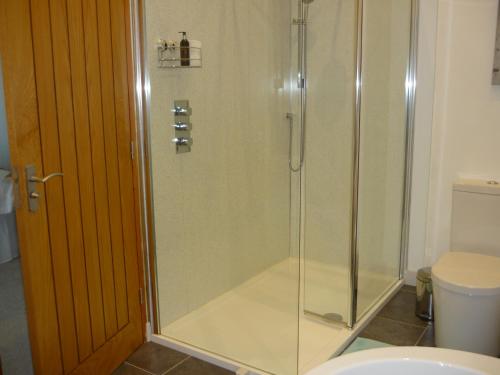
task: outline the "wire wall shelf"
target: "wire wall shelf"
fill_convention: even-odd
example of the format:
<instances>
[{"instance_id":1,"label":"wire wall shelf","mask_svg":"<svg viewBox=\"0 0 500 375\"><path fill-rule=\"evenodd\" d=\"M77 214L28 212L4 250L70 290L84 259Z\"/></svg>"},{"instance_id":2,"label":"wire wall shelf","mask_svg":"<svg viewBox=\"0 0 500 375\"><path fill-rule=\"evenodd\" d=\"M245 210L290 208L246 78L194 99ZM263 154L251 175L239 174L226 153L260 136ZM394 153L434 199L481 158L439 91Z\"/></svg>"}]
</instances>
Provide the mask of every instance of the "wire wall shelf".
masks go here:
<instances>
[{"instance_id":1,"label":"wire wall shelf","mask_svg":"<svg viewBox=\"0 0 500 375\"><path fill-rule=\"evenodd\" d=\"M193 46L185 47L180 47L177 42L170 42L160 39L157 46L158 60L158 68L166 69L187 68L200 68L202 65L201 48ZM189 58L181 58L181 48L189 48Z\"/></svg>"}]
</instances>

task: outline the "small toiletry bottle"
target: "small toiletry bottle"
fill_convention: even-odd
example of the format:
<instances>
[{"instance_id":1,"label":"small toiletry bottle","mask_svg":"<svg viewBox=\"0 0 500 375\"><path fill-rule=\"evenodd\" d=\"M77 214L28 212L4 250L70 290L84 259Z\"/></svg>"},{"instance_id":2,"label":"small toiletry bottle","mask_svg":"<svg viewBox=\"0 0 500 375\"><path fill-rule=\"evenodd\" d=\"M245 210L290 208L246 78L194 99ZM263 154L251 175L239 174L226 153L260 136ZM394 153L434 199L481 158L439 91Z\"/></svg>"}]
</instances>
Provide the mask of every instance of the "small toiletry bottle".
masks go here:
<instances>
[{"instance_id":1,"label":"small toiletry bottle","mask_svg":"<svg viewBox=\"0 0 500 375\"><path fill-rule=\"evenodd\" d=\"M187 33L185 32L178 32L182 34L182 39L180 42L180 52L181 66L189 66L190 64L190 49L189 42L187 38Z\"/></svg>"}]
</instances>

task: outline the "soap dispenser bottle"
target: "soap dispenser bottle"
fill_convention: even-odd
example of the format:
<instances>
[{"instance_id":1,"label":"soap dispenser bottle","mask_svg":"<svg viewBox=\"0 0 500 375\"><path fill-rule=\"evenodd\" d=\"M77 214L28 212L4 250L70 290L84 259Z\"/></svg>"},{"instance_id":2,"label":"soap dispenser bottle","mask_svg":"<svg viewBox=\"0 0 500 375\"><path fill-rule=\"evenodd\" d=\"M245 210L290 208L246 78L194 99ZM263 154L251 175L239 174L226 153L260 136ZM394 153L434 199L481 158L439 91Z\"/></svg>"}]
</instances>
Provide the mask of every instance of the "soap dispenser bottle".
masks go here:
<instances>
[{"instance_id":1,"label":"soap dispenser bottle","mask_svg":"<svg viewBox=\"0 0 500 375\"><path fill-rule=\"evenodd\" d=\"M180 42L180 52L181 66L189 66L190 64L190 51L189 42L187 38L187 33L185 32L178 32L183 35L182 36L182 40Z\"/></svg>"}]
</instances>

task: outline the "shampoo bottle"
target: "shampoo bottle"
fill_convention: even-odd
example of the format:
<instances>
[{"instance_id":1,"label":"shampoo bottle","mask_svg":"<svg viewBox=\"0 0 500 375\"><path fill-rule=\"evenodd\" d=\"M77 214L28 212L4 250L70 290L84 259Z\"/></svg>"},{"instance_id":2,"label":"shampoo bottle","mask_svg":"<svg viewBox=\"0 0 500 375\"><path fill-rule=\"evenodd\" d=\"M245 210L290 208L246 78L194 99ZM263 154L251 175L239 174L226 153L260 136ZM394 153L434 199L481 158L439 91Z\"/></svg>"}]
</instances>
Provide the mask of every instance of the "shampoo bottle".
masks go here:
<instances>
[{"instance_id":1,"label":"shampoo bottle","mask_svg":"<svg viewBox=\"0 0 500 375\"><path fill-rule=\"evenodd\" d=\"M182 34L182 39L180 42L180 52L181 66L189 66L190 64L190 51L189 42L187 38L187 33L185 32L178 32Z\"/></svg>"}]
</instances>

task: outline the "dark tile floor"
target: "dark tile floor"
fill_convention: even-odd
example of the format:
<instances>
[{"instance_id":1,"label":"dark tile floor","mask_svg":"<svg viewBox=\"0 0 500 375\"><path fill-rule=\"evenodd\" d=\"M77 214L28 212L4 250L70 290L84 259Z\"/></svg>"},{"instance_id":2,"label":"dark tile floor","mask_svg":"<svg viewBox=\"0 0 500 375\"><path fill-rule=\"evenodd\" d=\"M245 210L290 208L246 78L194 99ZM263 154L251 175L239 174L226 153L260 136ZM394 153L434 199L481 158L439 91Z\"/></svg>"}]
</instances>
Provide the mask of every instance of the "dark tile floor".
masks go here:
<instances>
[{"instance_id":1,"label":"dark tile floor","mask_svg":"<svg viewBox=\"0 0 500 375\"><path fill-rule=\"evenodd\" d=\"M426 322L415 316L415 304L416 296L415 288L410 286L404 286L378 314L361 333L360 337L368 338L397 346L434 346L434 336L433 325Z\"/></svg>"},{"instance_id":2,"label":"dark tile floor","mask_svg":"<svg viewBox=\"0 0 500 375\"><path fill-rule=\"evenodd\" d=\"M433 326L414 316L415 304L415 287L405 286L379 313L359 336L399 346L434 346L434 339ZM115 371L113 375L161 375L165 374L174 375L226 375L234 373L187 355L151 342L144 344L134 353Z\"/></svg>"},{"instance_id":3,"label":"dark tile floor","mask_svg":"<svg viewBox=\"0 0 500 375\"><path fill-rule=\"evenodd\" d=\"M160 375L166 374L173 375L222 375L235 374L232 372L218 367L190 356L151 342L144 344L134 353L115 371L113 375L147 375L145 374Z\"/></svg>"},{"instance_id":4,"label":"dark tile floor","mask_svg":"<svg viewBox=\"0 0 500 375\"><path fill-rule=\"evenodd\" d=\"M0 265L0 355L2 359L3 372L7 375L28 375L33 374L31 355L23 288L23 280L21 271L20 258L18 258Z\"/></svg>"}]
</instances>

